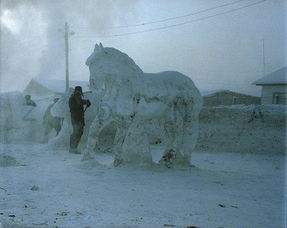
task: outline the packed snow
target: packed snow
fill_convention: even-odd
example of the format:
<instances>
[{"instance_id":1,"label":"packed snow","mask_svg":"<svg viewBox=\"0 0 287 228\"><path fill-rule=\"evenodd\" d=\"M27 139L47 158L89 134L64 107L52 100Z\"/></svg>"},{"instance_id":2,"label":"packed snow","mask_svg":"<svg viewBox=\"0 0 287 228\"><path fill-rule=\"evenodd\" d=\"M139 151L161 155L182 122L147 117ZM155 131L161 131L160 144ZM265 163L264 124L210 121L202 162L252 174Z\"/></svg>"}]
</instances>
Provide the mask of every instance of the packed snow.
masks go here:
<instances>
[{"instance_id":1,"label":"packed snow","mask_svg":"<svg viewBox=\"0 0 287 228\"><path fill-rule=\"evenodd\" d=\"M287 110L286 105L262 105L258 106L250 105L234 105L232 106L227 106L207 107L203 108L200 114L199 135L198 142L196 148L197 150L209 152L211 153L220 151L223 152L254 153L267 154L286 154L286 130ZM251 118L253 111L260 107L262 118L257 113L254 119Z\"/></svg>"},{"instance_id":2,"label":"packed snow","mask_svg":"<svg viewBox=\"0 0 287 228\"><path fill-rule=\"evenodd\" d=\"M0 220L10 228L14 224L22 224L18 227L57 227L74 228L83 227L124 228L128 227L141 228L164 228L168 227L185 228L189 226L194 226L204 228L223 227L228 228L256 227L277 228L284 227L284 195L286 191L284 187L285 163L283 155L270 155L212 152L214 153L194 152L192 159L193 167L176 168L170 169L160 166L143 167L132 165L112 166L112 159L109 154L97 154L98 162L92 161L81 161L80 155L69 154L66 150L48 150L42 145L1 145L1 150L20 161L23 166L0 167ZM36 191L31 190L33 186L38 187Z\"/></svg>"}]
</instances>

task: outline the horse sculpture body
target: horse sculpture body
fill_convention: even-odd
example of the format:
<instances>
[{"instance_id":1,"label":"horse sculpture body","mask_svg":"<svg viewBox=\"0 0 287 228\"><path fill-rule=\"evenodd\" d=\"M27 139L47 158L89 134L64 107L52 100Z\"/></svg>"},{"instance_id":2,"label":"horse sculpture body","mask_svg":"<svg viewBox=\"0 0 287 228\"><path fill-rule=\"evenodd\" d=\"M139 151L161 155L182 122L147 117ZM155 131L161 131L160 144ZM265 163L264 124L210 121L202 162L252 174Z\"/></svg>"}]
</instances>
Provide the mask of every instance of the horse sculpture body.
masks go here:
<instances>
[{"instance_id":1,"label":"horse sculpture body","mask_svg":"<svg viewBox=\"0 0 287 228\"><path fill-rule=\"evenodd\" d=\"M165 151L161 161L167 165L172 164L181 163L190 164L191 153L197 141L198 129L198 117L201 107L202 102L200 93L190 78L178 72L170 71L152 74L144 73L135 63L130 57L116 49L105 47L96 44L94 51L86 62L90 70L90 86L92 93L99 94L103 94L98 99L97 115L94 120L89 129L89 134L86 148L84 151L84 160L93 157L93 150L101 132L106 126L113 126L116 130L113 149L116 158L115 164L122 162L151 162L150 143L160 143Z\"/></svg>"}]
</instances>

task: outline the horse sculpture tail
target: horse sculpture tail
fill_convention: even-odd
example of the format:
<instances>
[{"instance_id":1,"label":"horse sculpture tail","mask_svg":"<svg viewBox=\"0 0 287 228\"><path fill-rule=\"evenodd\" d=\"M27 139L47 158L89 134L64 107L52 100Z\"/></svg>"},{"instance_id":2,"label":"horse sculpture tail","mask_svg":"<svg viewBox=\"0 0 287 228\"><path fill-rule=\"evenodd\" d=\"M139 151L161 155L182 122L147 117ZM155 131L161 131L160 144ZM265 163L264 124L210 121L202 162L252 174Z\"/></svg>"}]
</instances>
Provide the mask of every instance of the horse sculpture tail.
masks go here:
<instances>
[{"instance_id":1,"label":"horse sculpture tail","mask_svg":"<svg viewBox=\"0 0 287 228\"><path fill-rule=\"evenodd\" d=\"M198 138L199 132L199 115L201 108L202 104L202 100L201 96L194 96L186 99L183 108L188 111L186 111L184 117L183 115L182 136L181 147L181 151L184 157L184 161L190 164L192 151L194 150Z\"/></svg>"}]
</instances>

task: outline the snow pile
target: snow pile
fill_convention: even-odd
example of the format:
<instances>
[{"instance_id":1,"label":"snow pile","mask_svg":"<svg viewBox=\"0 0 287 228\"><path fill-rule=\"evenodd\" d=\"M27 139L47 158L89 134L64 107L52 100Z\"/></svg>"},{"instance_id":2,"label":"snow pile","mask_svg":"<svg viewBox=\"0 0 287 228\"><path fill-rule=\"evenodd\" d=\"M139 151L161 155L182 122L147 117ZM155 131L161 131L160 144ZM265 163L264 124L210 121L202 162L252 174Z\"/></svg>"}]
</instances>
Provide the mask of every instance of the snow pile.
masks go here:
<instances>
[{"instance_id":1,"label":"snow pile","mask_svg":"<svg viewBox=\"0 0 287 228\"><path fill-rule=\"evenodd\" d=\"M254 106L235 105L237 106L230 106L208 107L203 108L200 114L200 130L198 143L196 149L211 152L228 152L251 153L279 153L284 154L286 150L285 141L286 143L286 106L282 105L261 105L261 111L263 116L263 120L259 116L252 121L249 121L254 110Z\"/></svg>"},{"instance_id":2,"label":"snow pile","mask_svg":"<svg viewBox=\"0 0 287 228\"><path fill-rule=\"evenodd\" d=\"M129 56L113 48L104 48L101 44L95 46L95 50L87 60L86 63L89 67L90 71L90 86L91 90L99 94L103 87L105 91L100 101L99 105L108 109L103 111L103 115L95 119L90 128L87 146L85 153L85 157L91 157L96 144L99 140L99 136L102 130L107 128L111 123L117 130L115 136L113 150L117 162L130 162L134 163L151 162L152 160L150 145L150 141L160 141L166 156L173 160L173 164L185 163L190 164L191 153L196 143L198 130L198 115L200 111L202 102L201 95L190 78L178 72L170 71L152 74L143 72Z\"/></svg>"}]
</instances>

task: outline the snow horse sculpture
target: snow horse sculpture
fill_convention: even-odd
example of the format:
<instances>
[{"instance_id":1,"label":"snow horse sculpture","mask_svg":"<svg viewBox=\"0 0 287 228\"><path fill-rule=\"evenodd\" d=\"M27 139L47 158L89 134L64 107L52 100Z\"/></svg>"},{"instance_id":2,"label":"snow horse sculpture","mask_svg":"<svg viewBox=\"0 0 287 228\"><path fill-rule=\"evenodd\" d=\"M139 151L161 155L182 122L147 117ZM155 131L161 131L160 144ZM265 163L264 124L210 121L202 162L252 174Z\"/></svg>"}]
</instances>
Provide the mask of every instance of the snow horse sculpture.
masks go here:
<instances>
[{"instance_id":1,"label":"snow horse sculpture","mask_svg":"<svg viewBox=\"0 0 287 228\"><path fill-rule=\"evenodd\" d=\"M175 164L190 164L191 154L197 140L198 132L198 118L202 103L201 95L190 78L178 72L173 71L169 71L158 73L144 73L136 63L127 55L114 48L103 47L101 43L95 45L94 51L87 59L86 64L89 68L90 72L90 88L94 94L101 94L98 98L98 114L94 119L89 129L89 134L86 147L83 154L83 159L88 159L93 158L94 148L101 132L106 126L111 126L115 127L116 131L112 150L115 156L115 165L124 162L151 162L152 160L150 144L160 144L164 151L162 158L159 162L168 166Z\"/></svg>"}]
</instances>

